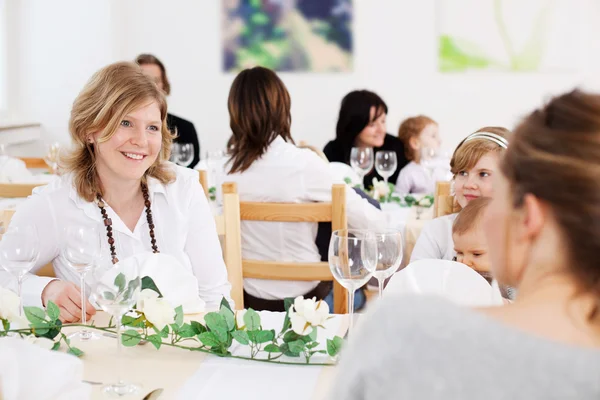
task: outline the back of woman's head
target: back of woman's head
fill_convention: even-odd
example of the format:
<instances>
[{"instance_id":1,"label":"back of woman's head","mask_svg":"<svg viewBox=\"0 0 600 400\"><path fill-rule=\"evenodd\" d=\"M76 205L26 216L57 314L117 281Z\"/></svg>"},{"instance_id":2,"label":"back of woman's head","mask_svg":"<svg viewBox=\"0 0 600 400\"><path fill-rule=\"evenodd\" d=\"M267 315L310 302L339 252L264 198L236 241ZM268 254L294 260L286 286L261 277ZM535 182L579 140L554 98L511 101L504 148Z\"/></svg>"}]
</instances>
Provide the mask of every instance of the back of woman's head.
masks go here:
<instances>
[{"instance_id":1,"label":"back of woman's head","mask_svg":"<svg viewBox=\"0 0 600 400\"><path fill-rule=\"evenodd\" d=\"M451 172L455 175L462 171L468 171L472 169L482 157L488 154L506 151L506 145L500 145L498 140L508 140L512 133L507 129L502 127L490 127L481 128L463 140L457 147L454 152L450 162ZM486 133L492 135L485 135Z\"/></svg>"},{"instance_id":2,"label":"back of woman's head","mask_svg":"<svg viewBox=\"0 0 600 400\"><path fill-rule=\"evenodd\" d=\"M336 139L348 153L348 158L351 149L354 145L356 138L363 129L370 123L374 121L383 114L387 114L388 108L385 102L376 93L365 90L357 90L349 93L343 98L336 127ZM371 108L375 108L375 114L371 117Z\"/></svg>"},{"instance_id":3,"label":"back of woman's head","mask_svg":"<svg viewBox=\"0 0 600 400\"><path fill-rule=\"evenodd\" d=\"M293 142L290 132L291 120L291 100L285 85L273 71L262 67L256 67L241 71L233 82L229 93L228 104L228 109L230 116L230 125L233 135L230 141L231 166L230 173L242 172L249 168L251 164L262 156L276 137L280 136L287 141Z\"/></svg>"},{"instance_id":4,"label":"back of woman's head","mask_svg":"<svg viewBox=\"0 0 600 400\"><path fill-rule=\"evenodd\" d=\"M160 152L156 160L146 173L166 184L174 179L173 171L164 163L169 159L173 136L166 125L167 106L164 94L142 71L139 66L131 62L119 62L107 66L95 73L79 94L73 103L69 125L70 134L75 147L71 153L64 159L64 170L74 174L74 183L80 197L92 202L97 192L102 194L102 187L96 171L96 155L91 135L95 135L95 140L100 143L110 140L117 130L123 119L128 113L155 101L160 110L162 139Z\"/></svg>"},{"instance_id":5,"label":"back of woman's head","mask_svg":"<svg viewBox=\"0 0 600 400\"><path fill-rule=\"evenodd\" d=\"M171 91L170 82L167 76L166 69L163 63L155 56L151 54L141 54L136 57L135 61L139 66L148 65L156 65L160 70L162 74L161 75L162 86L164 91L166 95L169 95Z\"/></svg>"},{"instance_id":6,"label":"back of woman's head","mask_svg":"<svg viewBox=\"0 0 600 400\"><path fill-rule=\"evenodd\" d=\"M514 207L519 208L523 205L525 194L531 194L548 206L561 231L561 237L566 246L569 267L583 287L600 297L600 265L597 258L600 253L600 96L586 93L577 90L554 98L543 108L533 112L514 130L514 136L501 164L501 168L508 181Z\"/></svg>"}]
</instances>

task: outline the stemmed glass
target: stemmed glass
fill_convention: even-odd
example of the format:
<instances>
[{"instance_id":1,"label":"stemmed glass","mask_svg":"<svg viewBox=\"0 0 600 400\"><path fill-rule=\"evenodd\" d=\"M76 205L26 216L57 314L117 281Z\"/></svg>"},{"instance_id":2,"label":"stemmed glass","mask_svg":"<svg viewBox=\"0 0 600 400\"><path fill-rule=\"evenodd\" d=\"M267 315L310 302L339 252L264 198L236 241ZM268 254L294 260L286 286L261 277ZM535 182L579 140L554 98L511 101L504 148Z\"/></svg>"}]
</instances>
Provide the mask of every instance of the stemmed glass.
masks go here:
<instances>
[{"instance_id":1,"label":"stemmed glass","mask_svg":"<svg viewBox=\"0 0 600 400\"><path fill-rule=\"evenodd\" d=\"M182 143L178 144L178 151L178 158L176 161L176 163L182 166L187 167L190 165L193 160L194 156L194 148L193 144L189 143Z\"/></svg>"},{"instance_id":2,"label":"stemmed glass","mask_svg":"<svg viewBox=\"0 0 600 400\"><path fill-rule=\"evenodd\" d=\"M393 151L380 151L376 153L375 166L376 170L379 175L383 177L386 184L387 185L389 177L394 174L397 168L397 154Z\"/></svg>"},{"instance_id":3,"label":"stemmed glass","mask_svg":"<svg viewBox=\"0 0 600 400\"><path fill-rule=\"evenodd\" d=\"M360 230L343 229L334 231L330 242L329 251L329 265L333 276L340 285L347 289L349 296L349 302L348 306L350 318L350 331L353 326L354 304L354 292L365 284L372 277L377 265L377 245L375 237L371 232Z\"/></svg>"},{"instance_id":4,"label":"stemmed glass","mask_svg":"<svg viewBox=\"0 0 600 400\"><path fill-rule=\"evenodd\" d=\"M378 281L379 287L379 299L381 299L383 295L384 284L385 280L394 274L397 270L402 260L403 254L402 236L399 232L391 230L386 230L382 231L377 231L373 233L377 244L377 263L374 275Z\"/></svg>"},{"instance_id":5,"label":"stemmed glass","mask_svg":"<svg viewBox=\"0 0 600 400\"><path fill-rule=\"evenodd\" d=\"M350 162L351 166L355 171L359 177L361 182L362 183L366 175L372 170L374 162L373 148L369 147L354 147L351 149Z\"/></svg>"},{"instance_id":6,"label":"stemmed glass","mask_svg":"<svg viewBox=\"0 0 600 400\"><path fill-rule=\"evenodd\" d=\"M122 347L121 333L122 327L122 318L136 303L141 287L141 280L138 262L135 257L131 257L112 266L102 267L98 267L93 271L94 279L92 297L101 309L111 315L116 322L117 332L117 358L116 362L117 372L117 383L105 385L103 389L106 394L121 396L134 394L140 389L140 385L124 382L122 374L122 361L121 357Z\"/></svg>"},{"instance_id":7,"label":"stemmed glass","mask_svg":"<svg viewBox=\"0 0 600 400\"><path fill-rule=\"evenodd\" d=\"M17 293L19 297L19 315L23 316L22 291L22 283L25 276L37 262L39 255L39 240L35 227L26 225L24 226L10 226L7 231L3 234L0 243L0 263L5 270L15 276L17 280Z\"/></svg>"},{"instance_id":8,"label":"stemmed glass","mask_svg":"<svg viewBox=\"0 0 600 400\"><path fill-rule=\"evenodd\" d=\"M59 142L55 142L48 145L47 151L45 157L44 155L44 160L51 169L53 174L56 175L58 171L60 151L61 147Z\"/></svg>"},{"instance_id":9,"label":"stemmed glass","mask_svg":"<svg viewBox=\"0 0 600 400\"><path fill-rule=\"evenodd\" d=\"M226 161L226 152L221 150L217 150L213 151L207 151L207 157L208 177L211 182L210 187L215 187L216 191L216 199L217 205L221 205L222 199L221 182L224 170L224 165Z\"/></svg>"},{"instance_id":10,"label":"stemmed glass","mask_svg":"<svg viewBox=\"0 0 600 400\"><path fill-rule=\"evenodd\" d=\"M423 167L425 167L428 172L430 177L434 180L449 180L453 177L450 171L450 159L451 157L450 152L445 149L437 147L426 147L421 148L420 155L420 162ZM441 170L442 173L436 170Z\"/></svg>"},{"instance_id":11,"label":"stemmed glass","mask_svg":"<svg viewBox=\"0 0 600 400\"><path fill-rule=\"evenodd\" d=\"M87 322L86 307L87 298L86 293L86 276L94 267L100 257L101 245L101 237L99 231L93 227L73 226L67 226L64 231L66 244L61 253L68 266L79 275L80 280L81 308L81 322L84 326ZM99 336L91 331L84 328L81 330L73 333L68 337L75 338L85 341L99 338Z\"/></svg>"}]
</instances>

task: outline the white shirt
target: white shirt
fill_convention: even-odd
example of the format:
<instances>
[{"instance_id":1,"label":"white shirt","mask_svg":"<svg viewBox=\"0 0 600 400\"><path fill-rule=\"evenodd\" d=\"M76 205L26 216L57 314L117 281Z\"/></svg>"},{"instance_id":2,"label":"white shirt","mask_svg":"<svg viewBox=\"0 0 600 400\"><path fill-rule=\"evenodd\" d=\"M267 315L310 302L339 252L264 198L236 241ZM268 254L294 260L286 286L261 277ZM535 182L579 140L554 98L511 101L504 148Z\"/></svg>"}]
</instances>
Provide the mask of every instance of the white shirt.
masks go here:
<instances>
[{"instance_id":1,"label":"white shirt","mask_svg":"<svg viewBox=\"0 0 600 400\"><path fill-rule=\"evenodd\" d=\"M408 194L412 193L421 194L427 194L434 193L435 189L435 181L425 167L412 161L403 168L401 170L396 183L395 191L402 194Z\"/></svg>"},{"instance_id":2,"label":"white shirt","mask_svg":"<svg viewBox=\"0 0 600 400\"><path fill-rule=\"evenodd\" d=\"M330 202L332 185L344 181L332 179L329 164L309 149L300 149L278 136L271 144L263 156L252 164L245 172L228 175L225 181L236 182L241 201L306 203L311 202ZM243 259L300 262L317 262L321 260L315 241L318 227L317 223L305 223L242 221L241 228ZM318 282L284 281L272 281L246 278L244 282L244 289L253 296L265 299L276 300L305 294L315 288ZM349 227L358 229L379 228L387 226L385 215L350 189L346 189L346 210Z\"/></svg>"},{"instance_id":3,"label":"white shirt","mask_svg":"<svg viewBox=\"0 0 600 400\"><path fill-rule=\"evenodd\" d=\"M230 299L231 286L228 281L214 219L200 184L197 171L173 165L176 172L176 179L173 183L165 185L150 177L148 183L156 239L159 252L172 256L198 280L198 296L206 302L206 308L217 308L223 296ZM95 227L101 232L102 260L110 262L110 252L102 216L99 208L95 202L88 202L79 197L72 183L72 175L67 175L47 186L38 188L18 209L11 221L11 225L32 225L36 227L40 242L39 258L31 273L52 261L57 278L79 283L78 275L70 269L60 252L65 243L61 228L71 225ZM152 251L146 214L144 209L133 232L125 224L108 204L106 210L112 224L117 257L122 260L133 255ZM41 307L41 294L44 287L54 278L40 277L28 273L23 282L23 304ZM0 272L0 284L6 287L16 280L6 272Z\"/></svg>"},{"instance_id":4,"label":"white shirt","mask_svg":"<svg viewBox=\"0 0 600 400\"><path fill-rule=\"evenodd\" d=\"M424 259L436 259L451 260L455 257L454 244L452 238L452 229L453 223L458 214L456 213L436 218L426 224L421 232L411 255L411 262Z\"/></svg>"}]
</instances>

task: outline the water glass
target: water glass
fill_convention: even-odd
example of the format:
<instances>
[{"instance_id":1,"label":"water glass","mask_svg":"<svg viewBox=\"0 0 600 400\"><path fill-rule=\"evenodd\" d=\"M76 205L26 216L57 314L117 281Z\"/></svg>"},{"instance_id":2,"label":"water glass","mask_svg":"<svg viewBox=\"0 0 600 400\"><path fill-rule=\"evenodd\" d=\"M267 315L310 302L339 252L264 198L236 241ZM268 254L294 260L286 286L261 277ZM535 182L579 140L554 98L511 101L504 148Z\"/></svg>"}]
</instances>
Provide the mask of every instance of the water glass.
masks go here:
<instances>
[{"instance_id":1,"label":"water glass","mask_svg":"<svg viewBox=\"0 0 600 400\"><path fill-rule=\"evenodd\" d=\"M379 298L382 299L385 280L392 276L398 269L402 260L403 254L403 246L402 235L398 232L393 230L373 231L377 245L377 263L374 275L378 282L379 290Z\"/></svg>"},{"instance_id":2,"label":"water glass","mask_svg":"<svg viewBox=\"0 0 600 400\"><path fill-rule=\"evenodd\" d=\"M380 151L376 153L375 166L377 173L384 178L385 183L387 184L389 177L393 175L396 170L398 165L396 152L392 151Z\"/></svg>"},{"instance_id":3,"label":"water glass","mask_svg":"<svg viewBox=\"0 0 600 400\"><path fill-rule=\"evenodd\" d=\"M92 291L92 298L100 308L112 316L117 326L117 360L115 360L117 372L117 382L104 386L103 391L110 395L123 396L138 393L140 386L123 380L121 355L122 349L122 341L121 336L122 324L121 320L124 315L131 310L136 303L141 287L141 280L138 262L133 256L112 266L102 267L95 268L93 272L94 280Z\"/></svg>"},{"instance_id":4,"label":"water glass","mask_svg":"<svg viewBox=\"0 0 600 400\"><path fill-rule=\"evenodd\" d=\"M349 301L348 306L350 317L350 331L353 326L354 302L354 292L365 284L373 275L376 269L377 263L377 245L375 237L371 232L360 230L343 229L345 230L337 230L332 233L329 249L329 263L330 269L335 280L349 292Z\"/></svg>"},{"instance_id":5,"label":"water glass","mask_svg":"<svg viewBox=\"0 0 600 400\"><path fill-rule=\"evenodd\" d=\"M38 260L39 254L39 240L37 232L34 226L10 226L2 236L0 243L0 265L17 279L17 293L19 297L19 315L23 316L22 289L22 284L24 276L31 270Z\"/></svg>"},{"instance_id":6,"label":"water glass","mask_svg":"<svg viewBox=\"0 0 600 400\"><path fill-rule=\"evenodd\" d=\"M44 160L51 170L54 175L56 175L58 171L59 164L60 152L61 148L60 143L55 142L48 145L46 153L44 157Z\"/></svg>"},{"instance_id":7,"label":"water glass","mask_svg":"<svg viewBox=\"0 0 600 400\"><path fill-rule=\"evenodd\" d=\"M372 170L374 162L374 155L372 147L354 147L351 149L350 162L351 166L360 178L361 182L363 182L365 176Z\"/></svg>"},{"instance_id":8,"label":"water glass","mask_svg":"<svg viewBox=\"0 0 600 400\"><path fill-rule=\"evenodd\" d=\"M192 163L194 156L194 145L190 143L181 143L177 145L179 147L177 163L182 166L187 167Z\"/></svg>"},{"instance_id":9,"label":"water glass","mask_svg":"<svg viewBox=\"0 0 600 400\"><path fill-rule=\"evenodd\" d=\"M61 251L61 255L71 269L79 275L80 281L81 307L81 322L84 326L87 322L86 309L86 304L88 296L86 296L86 277L100 258L101 246L101 236L98 230L92 227L85 226L67 226L64 231L65 237L65 245ZM84 341L98 339L100 336L85 328L68 336L71 338L76 338Z\"/></svg>"}]
</instances>

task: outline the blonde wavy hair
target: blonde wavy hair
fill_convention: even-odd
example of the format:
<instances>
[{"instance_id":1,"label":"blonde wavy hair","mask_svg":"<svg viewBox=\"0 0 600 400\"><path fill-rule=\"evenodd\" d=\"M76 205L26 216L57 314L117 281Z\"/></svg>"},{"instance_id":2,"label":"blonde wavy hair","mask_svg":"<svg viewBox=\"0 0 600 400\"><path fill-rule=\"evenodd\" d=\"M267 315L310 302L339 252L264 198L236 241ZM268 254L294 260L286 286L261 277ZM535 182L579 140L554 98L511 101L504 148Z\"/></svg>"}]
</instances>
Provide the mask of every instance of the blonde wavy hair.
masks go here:
<instances>
[{"instance_id":1,"label":"blonde wavy hair","mask_svg":"<svg viewBox=\"0 0 600 400\"><path fill-rule=\"evenodd\" d=\"M172 141L176 134L169 131L166 121L167 115L167 105L164 94L151 79L146 76L137 64L130 62L118 62L105 67L94 74L74 101L70 116L69 129L74 146L70 154L63 158L62 167L65 172L73 173L73 183L79 196L90 202L94 200L97 194L103 195L103 188L96 169L96 154L94 145L90 140L91 135L102 132L96 139L100 144L111 139L126 114L151 102L156 102L160 108L162 143L158 157L142 178L142 182L146 183L148 175L165 184L175 181L175 173L167 164L170 154Z\"/></svg>"}]
</instances>

